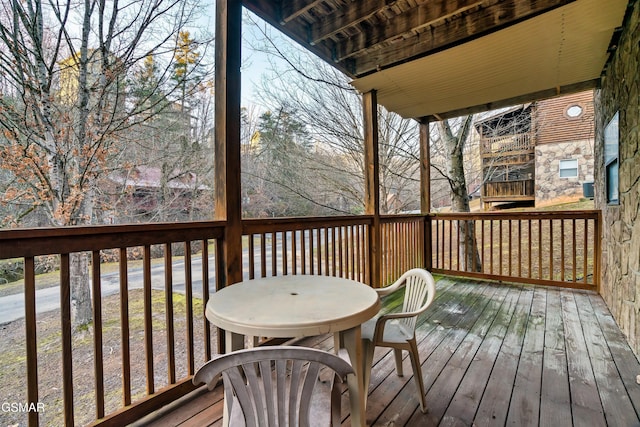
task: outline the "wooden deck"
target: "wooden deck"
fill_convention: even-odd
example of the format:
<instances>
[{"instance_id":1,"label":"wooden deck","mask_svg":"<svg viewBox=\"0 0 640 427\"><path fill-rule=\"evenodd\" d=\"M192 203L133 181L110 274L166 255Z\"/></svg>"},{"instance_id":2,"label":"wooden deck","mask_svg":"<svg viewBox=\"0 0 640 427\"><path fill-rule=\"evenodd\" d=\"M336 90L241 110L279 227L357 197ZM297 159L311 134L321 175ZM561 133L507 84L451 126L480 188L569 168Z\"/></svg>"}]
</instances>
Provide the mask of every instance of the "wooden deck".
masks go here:
<instances>
[{"instance_id":1,"label":"wooden deck","mask_svg":"<svg viewBox=\"0 0 640 427\"><path fill-rule=\"evenodd\" d=\"M405 357L405 377L399 377L395 374L392 354L382 349L376 350L367 409L368 424L375 426L572 426L640 426L640 385L636 384L636 375L640 374L640 366L601 298L596 293L543 287L503 285L442 277L438 282L438 299L421 319L418 335L429 413L419 412L409 360ZM164 409L155 419L143 420L146 426L221 426L221 386ZM302 340L298 343L330 350L333 342L329 335ZM345 423L349 426L348 407L345 403Z\"/></svg>"}]
</instances>

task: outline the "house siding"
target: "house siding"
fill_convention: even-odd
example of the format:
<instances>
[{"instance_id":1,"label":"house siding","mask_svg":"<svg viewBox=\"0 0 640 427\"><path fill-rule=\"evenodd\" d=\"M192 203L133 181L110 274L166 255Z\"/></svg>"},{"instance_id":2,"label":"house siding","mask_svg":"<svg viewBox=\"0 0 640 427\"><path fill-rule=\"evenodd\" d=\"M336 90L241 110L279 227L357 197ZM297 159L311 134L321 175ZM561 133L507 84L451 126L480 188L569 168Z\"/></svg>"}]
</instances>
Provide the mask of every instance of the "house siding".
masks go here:
<instances>
[{"instance_id":1,"label":"house siding","mask_svg":"<svg viewBox=\"0 0 640 427\"><path fill-rule=\"evenodd\" d=\"M594 137L594 120L593 91L587 91L579 93L538 101L534 114L534 122L536 125L536 144L539 145L550 143L569 142L584 140L592 140ZM582 108L582 114L572 119L567 113L567 109L572 106L578 106Z\"/></svg>"},{"instance_id":2,"label":"house siding","mask_svg":"<svg viewBox=\"0 0 640 427\"><path fill-rule=\"evenodd\" d=\"M629 12L626 24L613 58L602 81L602 86L595 94L596 127L595 180L596 207L602 210L603 220L602 283L601 292L614 317L636 354L640 355L640 153L639 145L640 123L640 2L633 2L633 8ZM607 205L605 191L604 146L604 128L618 110L619 114L619 205Z\"/></svg>"}]
</instances>

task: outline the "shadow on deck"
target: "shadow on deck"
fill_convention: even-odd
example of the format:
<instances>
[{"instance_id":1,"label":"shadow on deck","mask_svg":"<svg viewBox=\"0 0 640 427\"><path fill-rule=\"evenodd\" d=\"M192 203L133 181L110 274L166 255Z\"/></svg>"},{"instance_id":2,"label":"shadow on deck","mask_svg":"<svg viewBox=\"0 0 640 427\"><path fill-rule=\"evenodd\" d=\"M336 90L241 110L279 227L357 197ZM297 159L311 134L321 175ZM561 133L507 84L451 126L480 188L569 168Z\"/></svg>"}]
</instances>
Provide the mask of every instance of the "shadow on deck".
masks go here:
<instances>
[{"instance_id":1,"label":"shadow on deck","mask_svg":"<svg viewBox=\"0 0 640 427\"><path fill-rule=\"evenodd\" d=\"M529 286L518 286L480 282L464 279L442 278L437 283L438 294L431 308L421 317L417 334L427 397L428 414L420 412L409 360L405 353L404 377L396 376L392 352L385 349L376 349L367 408L367 423L374 426L501 426L505 425L578 426L625 426L640 425L640 386L636 382L640 366L601 297L591 292ZM221 426L222 404L222 388L218 387L211 392L198 392L158 412L153 419L142 420L145 426ZM332 350L333 340L329 335L298 340L297 344ZM348 404L343 404L345 424L349 425Z\"/></svg>"}]
</instances>

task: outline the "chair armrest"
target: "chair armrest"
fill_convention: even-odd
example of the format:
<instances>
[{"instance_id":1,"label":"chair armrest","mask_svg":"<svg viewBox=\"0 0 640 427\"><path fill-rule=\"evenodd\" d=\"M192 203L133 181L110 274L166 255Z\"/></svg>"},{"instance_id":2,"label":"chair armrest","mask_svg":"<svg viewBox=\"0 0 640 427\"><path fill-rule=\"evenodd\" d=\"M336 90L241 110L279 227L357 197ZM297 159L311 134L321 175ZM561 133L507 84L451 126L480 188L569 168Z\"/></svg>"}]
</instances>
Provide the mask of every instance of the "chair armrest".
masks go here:
<instances>
[{"instance_id":1,"label":"chair armrest","mask_svg":"<svg viewBox=\"0 0 640 427\"><path fill-rule=\"evenodd\" d=\"M421 312L404 312L400 313L389 313L381 316L377 318L373 336L374 342L379 342L383 341L384 333L384 329L387 321L404 318L416 317Z\"/></svg>"},{"instance_id":2,"label":"chair armrest","mask_svg":"<svg viewBox=\"0 0 640 427\"><path fill-rule=\"evenodd\" d=\"M395 283L391 285L383 288L376 288L374 289L377 293L379 297L383 297L389 295L393 293L400 287L400 283Z\"/></svg>"}]
</instances>

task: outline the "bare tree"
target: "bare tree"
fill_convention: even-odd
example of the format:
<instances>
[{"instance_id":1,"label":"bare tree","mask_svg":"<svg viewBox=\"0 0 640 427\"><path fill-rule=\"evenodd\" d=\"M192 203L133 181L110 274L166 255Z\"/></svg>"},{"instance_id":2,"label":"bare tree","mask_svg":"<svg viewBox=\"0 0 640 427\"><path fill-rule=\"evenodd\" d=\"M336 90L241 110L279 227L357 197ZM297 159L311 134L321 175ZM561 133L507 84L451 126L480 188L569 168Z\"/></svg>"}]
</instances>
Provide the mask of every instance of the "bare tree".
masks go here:
<instances>
[{"instance_id":1,"label":"bare tree","mask_svg":"<svg viewBox=\"0 0 640 427\"><path fill-rule=\"evenodd\" d=\"M263 39L255 48L267 53L272 60L271 73L265 73L259 94L262 103L272 112L284 107L294 111L297 120L304 124L313 148L298 159L298 166L307 171L294 191L302 197L337 213L359 213L363 211L364 201L364 156L362 98L350 84L346 76L313 56L277 38L269 29L250 21L254 26L252 31L260 30ZM379 132L381 213L396 213L417 209L419 205L418 152L418 125L415 121L403 119L379 106L378 113ZM277 176L271 176L272 181L281 182Z\"/></svg>"},{"instance_id":2,"label":"bare tree","mask_svg":"<svg viewBox=\"0 0 640 427\"><path fill-rule=\"evenodd\" d=\"M40 212L40 225L66 226L91 223L95 217L96 185L103 176L112 170L112 161L121 152L127 130L136 123L131 117L143 117L140 111L151 108L148 103L129 104L126 99L125 84L127 73L150 52L172 52L176 42L175 35L194 15L195 10L191 2L175 0L141 0L115 1L97 0L50 2L31 0L8 0L0 8L0 69L5 78L3 86L7 90L0 96L0 126L3 131L0 147L0 167L12 175L5 189L3 202L15 206L15 214L4 221L7 226L28 222L31 213ZM91 308L86 254L71 254L71 284L75 326L91 322Z\"/></svg>"},{"instance_id":3,"label":"bare tree","mask_svg":"<svg viewBox=\"0 0 640 427\"><path fill-rule=\"evenodd\" d=\"M469 196L465 168L465 146L469 138L473 121L473 114L453 121L443 120L435 123L438 131L438 137L434 140L442 144L444 156L446 163L446 170L439 169L440 174L445 177L451 190L452 210L456 212L470 212ZM477 246L474 221L458 221L458 226L460 231L458 244L460 255L468 269L474 265L477 271L481 271L481 262Z\"/></svg>"}]
</instances>

